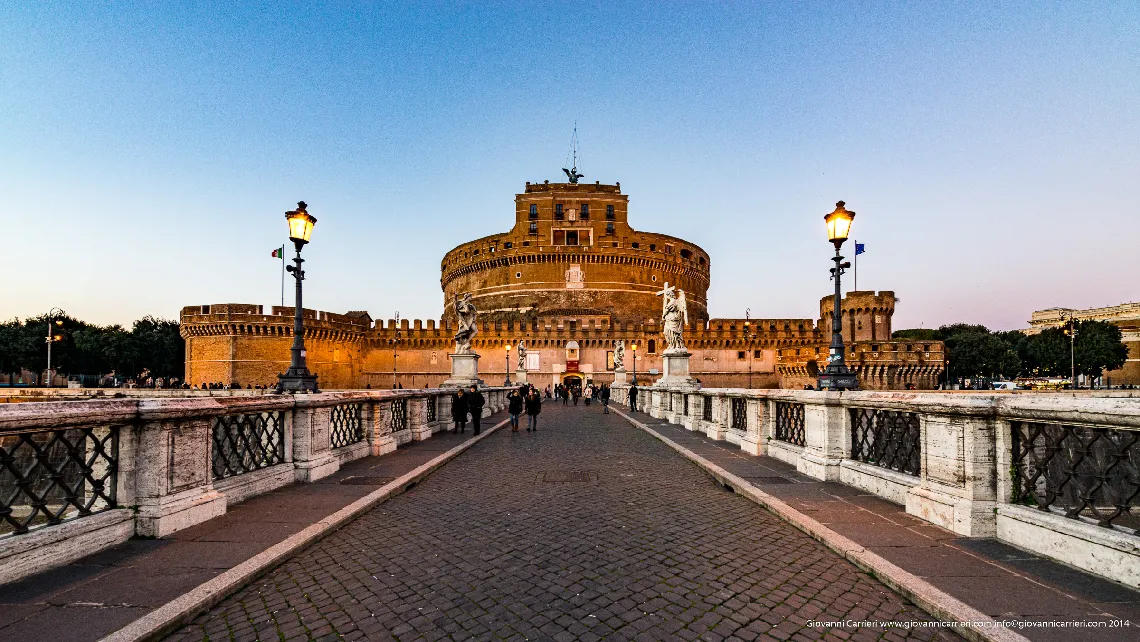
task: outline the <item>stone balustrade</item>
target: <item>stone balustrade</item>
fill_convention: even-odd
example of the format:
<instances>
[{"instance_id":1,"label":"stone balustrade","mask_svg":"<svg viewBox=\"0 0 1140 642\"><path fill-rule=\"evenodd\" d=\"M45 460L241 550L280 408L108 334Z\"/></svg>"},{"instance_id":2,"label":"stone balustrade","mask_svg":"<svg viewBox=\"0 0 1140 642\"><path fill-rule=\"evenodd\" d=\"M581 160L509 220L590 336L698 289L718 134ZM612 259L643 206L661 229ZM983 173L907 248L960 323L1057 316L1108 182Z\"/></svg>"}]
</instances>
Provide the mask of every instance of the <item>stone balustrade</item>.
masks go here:
<instances>
[{"instance_id":1,"label":"stone balustrade","mask_svg":"<svg viewBox=\"0 0 1140 642\"><path fill-rule=\"evenodd\" d=\"M995 538L1135 587L1140 586L1140 398L1134 393L971 393L712 389L690 390L639 387L638 408L655 417L739 446L749 454L769 456L794 465L798 471L813 478L847 484L905 506L908 513L964 536ZM628 386L613 386L614 403L628 404Z\"/></svg>"},{"instance_id":2,"label":"stone balustrade","mask_svg":"<svg viewBox=\"0 0 1140 642\"><path fill-rule=\"evenodd\" d=\"M174 396L0 404L0 582L7 582L69 562L135 536L162 537L225 513L229 505L291 483L316 481L337 471L343 463L371 455L383 455L412 440L423 440L451 425L451 389L333 392L294 395ZM506 389L486 388L484 417L506 407Z\"/></svg>"}]
</instances>

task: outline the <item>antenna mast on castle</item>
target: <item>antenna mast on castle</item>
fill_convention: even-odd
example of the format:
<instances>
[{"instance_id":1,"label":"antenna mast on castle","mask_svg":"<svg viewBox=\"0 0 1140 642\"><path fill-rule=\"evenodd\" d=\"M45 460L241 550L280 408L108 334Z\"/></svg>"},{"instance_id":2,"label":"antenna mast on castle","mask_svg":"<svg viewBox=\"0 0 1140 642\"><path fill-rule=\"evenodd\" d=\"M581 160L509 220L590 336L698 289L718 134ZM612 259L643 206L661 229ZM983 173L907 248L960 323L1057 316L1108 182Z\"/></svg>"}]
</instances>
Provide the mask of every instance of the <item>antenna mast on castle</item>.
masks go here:
<instances>
[{"instance_id":1,"label":"antenna mast on castle","mask_svg":"<svg viewBox=\"0 0 1140 642\"><path fill-rule=\"evenodd\" d=\"M571 143L571 149L568 156L571 160L571 168L563 168L564 172L568 177L570 184L577 184L579 178L584 177L584 174L578 172L577 165L578 138L575 122Z\"/></svg>"}]
</instances>

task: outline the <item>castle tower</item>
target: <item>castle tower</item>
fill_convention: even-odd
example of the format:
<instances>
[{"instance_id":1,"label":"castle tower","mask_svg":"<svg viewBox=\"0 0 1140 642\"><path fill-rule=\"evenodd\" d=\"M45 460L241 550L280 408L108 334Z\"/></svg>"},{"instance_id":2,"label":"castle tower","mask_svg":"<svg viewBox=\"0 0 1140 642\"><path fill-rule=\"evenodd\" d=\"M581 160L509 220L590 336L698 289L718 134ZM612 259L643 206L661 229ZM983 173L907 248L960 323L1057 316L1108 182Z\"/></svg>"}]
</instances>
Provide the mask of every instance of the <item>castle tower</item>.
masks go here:
<instances>
[{"instance_id":1,"label":"castle tower","mask_svg":"<svg viewBox=\"0 0 1140 642\"><path fill-rule=\"evenodd\" d=\"M893 291L851 291L841 300L841 313L842 335L845 342L866 341L885 341L891 338L894 308L897 300ZM833 294L820 299L820 318L819 327L830 337L833 312Z\"/></svg>"},{"instance_id":2,"label":"castle tower","mask_svg":"<svg viewBox=\"0 0 1140 642\"><path fill-rule=\"evenodd\" d=\"M486 237L457 246L446 254L440 266L446 319L453 321L455 295L471 291L481 319L510 321L548 316L607 316L618 322L646 322L659 320L662 299L655 294L667 283L686 291L690 322L706 322L710 264L708 255L701 247L677 237L634 230L628 223L628 196L621 193L620 184L548 183L526 185L524 192L515 196L515 223L511 231Z\"/></svg>"}]
</instances>

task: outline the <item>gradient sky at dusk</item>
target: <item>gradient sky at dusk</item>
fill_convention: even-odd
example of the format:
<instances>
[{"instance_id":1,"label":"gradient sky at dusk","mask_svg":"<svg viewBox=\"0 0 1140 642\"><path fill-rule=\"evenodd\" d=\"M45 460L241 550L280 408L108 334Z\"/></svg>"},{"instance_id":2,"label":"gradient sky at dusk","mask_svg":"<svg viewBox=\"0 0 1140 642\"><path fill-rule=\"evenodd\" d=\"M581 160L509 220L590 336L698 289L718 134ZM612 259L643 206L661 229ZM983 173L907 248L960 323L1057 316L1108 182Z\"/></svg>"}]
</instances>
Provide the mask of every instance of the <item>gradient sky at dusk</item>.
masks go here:
<instances>
[{"instance_id":1,"label":"gradient sky at dusk","mask_svg":"<svg viewBox=\"0 0 1140 642\"><path fill-rule=\"evenodd\" d=\"M1140 211L1140 2L636 4L338 3L333 8L274 4L2 2L0 10L0 191L4 269L0 318L32 316L56 305L89 322L126 323L147 313L174 319L183 305L226 302L279 303L281 264L269 256L285 239L284 211L303 198L319 221L307 255L306 307L338 312L366 308L375 317L434 318L440 315L439 260L455 244L510 228L514 196L528 181L559 180L574 122L578 123L586 182L622 183L633 227L691 239L712 255L712 316L813 317L830 286L823 216L841 198L857 213L852 235L868 247L859 262L859 289L893 289L899 297L895 328L969 321L1001 329L1024 328L1032 310L1054 306L1091 307L1140 300L1137 258Z\"/></svg>"}]
</instances>

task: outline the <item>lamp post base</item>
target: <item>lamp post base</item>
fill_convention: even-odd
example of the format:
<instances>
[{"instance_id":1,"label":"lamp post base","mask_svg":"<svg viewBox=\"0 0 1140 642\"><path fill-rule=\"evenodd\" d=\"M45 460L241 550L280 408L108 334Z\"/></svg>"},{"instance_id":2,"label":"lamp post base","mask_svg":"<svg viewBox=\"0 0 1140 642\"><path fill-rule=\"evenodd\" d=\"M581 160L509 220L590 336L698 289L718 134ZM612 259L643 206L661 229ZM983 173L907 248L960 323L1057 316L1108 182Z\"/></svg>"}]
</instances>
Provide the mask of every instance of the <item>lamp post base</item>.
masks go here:
<instances>
[{"instance_id":1,"label":"lamp post base","mask_svg":"<svg viewBox=\"0 0 1140 642\"><path fill-rule=\"evenodd\" d=\"M824 372L819 374L818 387L821 390L854 390L858 388L857 374L846 370L842 372Z\"/></svg>"},{"instance_id":2,"label":"lamp post base","mask_svg":"<svg viewBox=\"0 0 1140 642\"><path fill-rule=\"evenodd\" d=\"M298 369L290 368L286 373L278 375L279 381L279 387L282 392L290 393L301 392L310 392L314 393L318 392L317 379L317 375L311 373L306 369Z\"/></svg>"}]
</instances>

